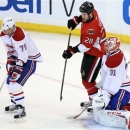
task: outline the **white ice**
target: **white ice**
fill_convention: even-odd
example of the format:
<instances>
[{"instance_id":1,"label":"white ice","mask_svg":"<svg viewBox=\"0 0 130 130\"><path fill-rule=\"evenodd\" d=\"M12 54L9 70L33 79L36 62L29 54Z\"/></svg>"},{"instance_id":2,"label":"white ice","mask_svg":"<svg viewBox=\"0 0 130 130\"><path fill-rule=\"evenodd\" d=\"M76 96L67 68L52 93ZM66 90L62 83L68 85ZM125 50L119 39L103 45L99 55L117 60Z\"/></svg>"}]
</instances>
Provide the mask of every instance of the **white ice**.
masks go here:
<instances>
[{"instance_id":1,"label":"white ice","mask_svg":"<svg viewBox=\"0 0 130 130\"><path fill-rule=\"evenodd\" d=\"M44 62L38 63L36 72L28 81L23 88L25 95L25 104L27 115L26 120L28 121L24 122L16 123L13 118L14 113L9 114L4 112L5 106L10 105L10 98L7 90L5 84L0 92L0 130L7 130L7 129L11 130L19 129L26 130L32 129L59 130L63 129L68 130L98 130L96 129L105 130L120 130L117 128L112 128L101 126L95 123L85 111L77 120L72 120L66 119L67 117L79 114L82 110L80 107L80 102L88 100L87 93L81 82L80 69L83 54L75 54L72 58L68 60L67 65L64 84L63 89L63 98L60 102L60 94L62 79L65 60L62 57L62 52L67 48L68 40L68 35L49 34L45 33L41 33L29 32L29 33L35 42L41 53L44 59ZM0 87L6 76L6 71L5 67L6 59L6 55L3 44L0 40L0 63L1 67L0 72ZM121 47L125 54L128 61L130 60L129 55L129 51L130 45L122 44ZM79 43L79 37L72 36L71 38L70 45L74 46ZM98 82L99 78L98 76L97 80Z\"/></svg>"}]
</instances>

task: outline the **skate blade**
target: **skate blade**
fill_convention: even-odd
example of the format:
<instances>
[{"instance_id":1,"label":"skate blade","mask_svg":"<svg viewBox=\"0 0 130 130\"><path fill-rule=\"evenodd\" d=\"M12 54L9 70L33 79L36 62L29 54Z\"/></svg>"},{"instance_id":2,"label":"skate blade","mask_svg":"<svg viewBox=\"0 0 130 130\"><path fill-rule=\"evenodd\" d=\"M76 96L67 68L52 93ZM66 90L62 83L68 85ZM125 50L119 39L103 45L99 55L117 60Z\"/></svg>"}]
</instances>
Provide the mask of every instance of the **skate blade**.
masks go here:
<instances>
[{"instance_id":1,"label":"skate blade","mask_svg":"<svg viewBox=\"0 0 130 130\"><path fill-rule=\"evenodd\" d=\"M83 109L87 107L89 108L93 107L90 105L85 105L80 108Z\"/></svg>"},{"instance_id":2,"label":"skate blade","mask_svg":"<svg viewBox=\"0 0 130 130\"><path fill-rule=\"evenodd\" d=\"M14 122L18 122L17 123L26 121L26 117L21 117L23 118L17 118L13 119L16 121Z\"/></svg>"},{"instance_id":3,"label":"skate blade","mask_svg":"<svg viewBox=\"0 0 130 130\"><path fill-rule=\"evenodd\" d=\"M15 111L3 111L6 113L17 113L17 110L13 110Z\"/></svg>"}]
</instances>

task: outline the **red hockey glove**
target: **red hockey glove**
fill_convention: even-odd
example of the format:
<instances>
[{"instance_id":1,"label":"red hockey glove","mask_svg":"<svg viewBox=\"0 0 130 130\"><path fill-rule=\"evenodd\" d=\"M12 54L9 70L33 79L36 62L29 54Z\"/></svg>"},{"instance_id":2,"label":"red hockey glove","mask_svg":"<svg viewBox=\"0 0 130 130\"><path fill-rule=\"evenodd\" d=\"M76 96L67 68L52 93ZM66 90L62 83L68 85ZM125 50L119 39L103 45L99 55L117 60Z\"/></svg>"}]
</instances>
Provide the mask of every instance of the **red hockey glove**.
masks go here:
<instances>
[{"instance_id":1,"label":"red hockey glove","mask_svg":"<svg viewBox=\"0 0 130 130\"><path fill-rule=\"evenodd\" d=\"M16 63L16 65L12 73L10 78L10 82L16 82L20 77L23 71L23 66L24 62L20 60L19 59Z\"/></svg>"},{"instance_id":2,"label":"red hockey glove","mask_svg":"<svg viewBox=\"0 0 130 130\"><path fill-rule=\"evenodd\" d=\"M16 64L16 58L13 56L11 56L7 58L6 68L7 72L7 73L9 76L12 72Z\"/></svg>"}]
</instances>

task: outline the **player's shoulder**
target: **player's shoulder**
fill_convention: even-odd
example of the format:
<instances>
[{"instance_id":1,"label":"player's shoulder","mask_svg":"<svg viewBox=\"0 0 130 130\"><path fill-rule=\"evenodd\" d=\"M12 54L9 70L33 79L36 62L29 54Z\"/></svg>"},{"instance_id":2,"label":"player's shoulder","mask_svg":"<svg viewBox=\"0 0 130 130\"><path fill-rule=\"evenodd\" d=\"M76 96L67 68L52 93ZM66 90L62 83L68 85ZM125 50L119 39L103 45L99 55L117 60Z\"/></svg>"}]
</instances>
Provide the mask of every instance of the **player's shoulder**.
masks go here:
<instances>
[{"instance_id":1,"label":"player's shoulder","mask_svg":"<svg viewBox=\"0 0 130 130\"><path fill-rule=\"evenodd\" d=\"M94 18L94 22L97 22L98 24L99 18L98 13L95 9L93 12Z\"/></svg>"},{"instance_id":2,"label":"player's shoulder","mask_svg":"<svg viewBox=\"0 0 130 130\"><path fill-rule=\"evenodd\" d=\"M6 35L2 30L0 33L0 37L5 36Z\"/></svg>"},{"instance_id":3,"label":"player's shoulder","mask_svg":"<svg viewBox=\"0 0 130 130\"><path fill-rule=\"evenodd\" d=\"M16 31L14 33L12 37L15 41L20 41L24 39L25 37L25 35L22 28L18 27L16 27Z\"/></svg>"},{"instance_id":4,"label":"player's shoulder","mask_svg":"<svg viewBox=\"0 0 130 130\"><path fill-rule=\"evenodd\" d=\"M98 13L94 8L93 15L96 17L98 17Z\"/></svg>"},{"instance_id":5,"label":"player's shoulder","mask_svg":"<svg viewBox=\"0 0 130 130\"><path fill-rule=\"evenodd\" d=\"M124 57L124 55L122 51L120 50L116 51L118 52L113 52L107 59L105 64L106 64L107 67L112 68L118 67L121 63Z\"/></svg>"},{"instance_id":6,"label":"player's shoulder","mask_svg":"<svg viewBox=\"0 0 130 130\"><path fill-rule=\"evenodd\" d=\"M102 25L103 25L101 20L99 16L97 11L95 10L93 11L94 19L94 23L97 24L97 25L102 27Z\"/></svg>"}]
</instances>

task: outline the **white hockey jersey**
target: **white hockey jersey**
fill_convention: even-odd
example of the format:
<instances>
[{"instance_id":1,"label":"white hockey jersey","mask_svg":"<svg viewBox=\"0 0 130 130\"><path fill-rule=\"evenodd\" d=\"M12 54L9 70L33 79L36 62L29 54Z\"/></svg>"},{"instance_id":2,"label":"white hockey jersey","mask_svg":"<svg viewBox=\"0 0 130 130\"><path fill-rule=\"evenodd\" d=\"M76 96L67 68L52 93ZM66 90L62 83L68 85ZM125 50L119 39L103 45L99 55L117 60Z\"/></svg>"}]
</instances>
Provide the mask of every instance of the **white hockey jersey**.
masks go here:
<instances>
[{"instance_id":1,"label":"white hockey jersey","mask_svg":"<svg viewBox=\"0 0 130 130\"><path fill-rule=\"evenodd\" d=\"M104 55L103 57L101 71L101 79L104 83L103 85L103 89L104 89L110 93L114 95L120 90L118 89L123 89L128 91L129 93L130 91L130 79L127 73L127 69L128 65L124 56L123 52L121 50L117 50L117 51L112 53L109 55Z\"/></svg>"},{"instance_id":2,"label":"white hockey jersey","mask_svg":"<svg viewBox=\"0 0 130 130\"><path fill-rule=\"evenodd\" d=\"M32 60L42 62L43 60L41 55L39 51L35 45L35 44L27 32L25 32L22 28L18 27L16 27L16 30L12 36L11 36L4 34L3 30L1 33L1 38L5 46L5 48L7 52L8 55L12 55L17 57L17 58L21 60L25 63L28 61L26 60Z\"/></svg>"}]
</instances>

